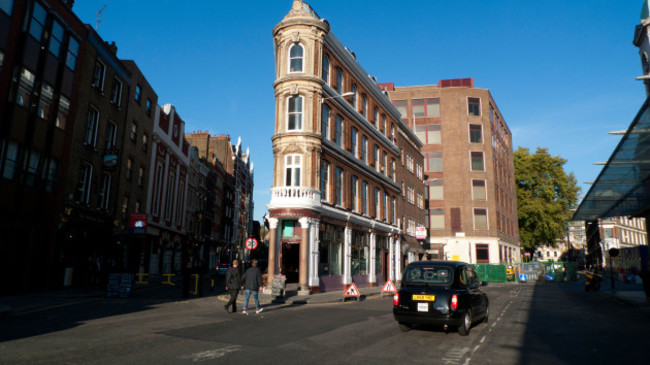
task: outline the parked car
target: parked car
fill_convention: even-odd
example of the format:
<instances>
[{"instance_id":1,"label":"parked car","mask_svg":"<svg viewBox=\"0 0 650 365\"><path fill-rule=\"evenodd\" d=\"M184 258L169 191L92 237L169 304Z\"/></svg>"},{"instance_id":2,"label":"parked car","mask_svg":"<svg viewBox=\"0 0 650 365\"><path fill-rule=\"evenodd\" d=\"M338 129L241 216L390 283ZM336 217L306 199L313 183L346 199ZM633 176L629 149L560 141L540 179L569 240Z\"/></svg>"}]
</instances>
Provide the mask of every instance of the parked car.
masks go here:
<instances>
[{"instance_id":1,"label":"parked car","mask_svg":"<svg viewBox=\"0 0 650 365\"><path fill-rule=\"evenodd\" d=\"M447 331L450 327L458 329L458 333L462 336L468 335L472 324L480 320L487 322L489 315L489 301L486 293L480 289L481 283L476 272L472 266L462 262L440 261L422 261L409 264L404 270L401 283L401 287L393 296L393 311L394 317L402 331L409 331L413 324L440 325Z\"/></svg>"},{"instance_id":2,"label":"parked car","mask_svg":"<svg viewBox=\"0 0 650 365\"><path fill-rule=\"evenodd\" d=\"M227 264L219 264L216 269L217 275L224 276L227 274L228 270L231 267Z\"/></svg>"}]
</instances>

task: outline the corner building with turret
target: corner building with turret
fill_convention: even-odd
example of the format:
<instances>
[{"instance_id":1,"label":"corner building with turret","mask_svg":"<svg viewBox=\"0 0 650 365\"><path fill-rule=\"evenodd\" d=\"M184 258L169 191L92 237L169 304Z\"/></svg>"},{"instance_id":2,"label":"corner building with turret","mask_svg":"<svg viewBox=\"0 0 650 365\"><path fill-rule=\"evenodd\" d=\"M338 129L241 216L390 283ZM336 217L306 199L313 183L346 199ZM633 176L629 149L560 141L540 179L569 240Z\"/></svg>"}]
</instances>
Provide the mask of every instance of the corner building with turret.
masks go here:
<instances>
[{"instance_id":1,"label":"corner building with turret","mask_svg":"<svg viewBox=\"0 0 650 365\"><path fill-rule=\"evenodd\" d=\"M421 258L423 247L415 238L416 226L424 226L425 212L422 199L415 199L424 196L422 143L400 119L399 112L357 61L355 56L332 34L329 23L317 15L306 2L295 0L289 14L273 29L276 75L274 85L276 102L274 134L272 138L274 158L274 176L270 202L267 206L269 227L268 285L276 274L285 275L288 283L299 283L299 294L340 290L353 283L358 287L381 285L388 279L399 280L404 264Z\"/></svg>"}]
</instances>

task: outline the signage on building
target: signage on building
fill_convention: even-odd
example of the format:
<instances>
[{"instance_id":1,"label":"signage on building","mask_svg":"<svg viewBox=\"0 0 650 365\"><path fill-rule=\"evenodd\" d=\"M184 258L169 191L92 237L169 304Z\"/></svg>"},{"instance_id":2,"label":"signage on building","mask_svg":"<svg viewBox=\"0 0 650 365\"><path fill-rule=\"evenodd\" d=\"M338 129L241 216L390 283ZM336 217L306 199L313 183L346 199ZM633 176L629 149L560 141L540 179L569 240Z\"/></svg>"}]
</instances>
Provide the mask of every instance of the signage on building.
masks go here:
<instances>
[{"instance_id":1,"label":"signage on building","mask_svg":"<svg viewBox=\"0 0 650 365\"><path fill-rule=\"evenodd\" d=\"M118 161L118 156L114 154L107 154L103 156L103 165L106 170L113 170L116 168Z\"/></svg>"},{"instance_id":2,"label":"signage on building","mask_svg":"<svg viewBox=\"0 0 650 365\"><path fill-rule=\"evenodd\" d=\"M249 250L253 250L257 248L258 244L258 241L254 238L248 238L245 243L245 247Z\"/></svg>"},{"instance_id":3,"label":"signage on building","mask_svg":"<svg viewBox=\"0 0 650 365\"><path fill-rule=\"evenodd\" d=\"M426 229L427 228L423 226L420 226L416 227L416 239L426 239L427 234Z\"/></svg>"},{"instance_id":4,"label":"signage on building","mask_svg":"<svg viewBox=\"0 0 650 365\"><path fill-rule=\"evenodd\" d=\"M129 219L129 233L134 234L146 234L147 228L147 214L130 214Z\"/></svg>"}]
</instances>

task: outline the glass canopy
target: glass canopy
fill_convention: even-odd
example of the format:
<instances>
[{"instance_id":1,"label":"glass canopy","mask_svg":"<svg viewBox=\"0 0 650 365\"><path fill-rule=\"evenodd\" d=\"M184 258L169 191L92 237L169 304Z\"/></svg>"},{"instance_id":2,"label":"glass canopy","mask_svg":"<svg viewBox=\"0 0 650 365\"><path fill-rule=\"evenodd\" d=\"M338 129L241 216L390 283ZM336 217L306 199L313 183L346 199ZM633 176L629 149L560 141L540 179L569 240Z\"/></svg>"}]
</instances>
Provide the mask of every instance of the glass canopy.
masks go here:
<instances>
[{"instance_id":1,"label":"glass canopy","mask_svg":"<svg viewBox=\"0 0 650 365\"><path fill-rule=\"evenodd\" d=\"M647 215L650 208L650 100L648 97L643 105L586 195L573 216L573 220L596 220L600 218L624 216L643 217Z\"/></svg>"}]
</instances>

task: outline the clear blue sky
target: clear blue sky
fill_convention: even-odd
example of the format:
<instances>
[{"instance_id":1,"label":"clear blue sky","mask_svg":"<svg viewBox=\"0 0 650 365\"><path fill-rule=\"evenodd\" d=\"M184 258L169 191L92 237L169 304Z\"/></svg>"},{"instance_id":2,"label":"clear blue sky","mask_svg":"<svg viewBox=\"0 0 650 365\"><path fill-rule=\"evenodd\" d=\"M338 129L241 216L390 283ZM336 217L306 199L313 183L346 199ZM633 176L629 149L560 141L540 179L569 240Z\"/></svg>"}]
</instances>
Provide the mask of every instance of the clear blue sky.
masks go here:
<instances>
[{"instance_id":1,"label":"clear blue sky","mask_svg":"<svg viewBox=\"0 0 650 365\"><path fill-rule=\"evenodd\" d=\"M565 169L574 173L585 194L589 187L582 182L595 180L602 167L592 163L608 159L620 138L606 133L627 128L645 98L643 84L634 78L642 73L637 49L632 43L635 26L640 23L642 0L536 1L507 0L365 1L333 0L313 0L308 2L320 16L329 20L333 32L342 43L355 52L361 65L380 82L393 82L398 86L436 84L439 79L474 77L476 87L489 89L513 134L513 144L534 150L539 146L568 160ZM270 199L273 160L271 139L274 123L274 65L272 29L289 11L293 0L244 1L112 0L77 0L73 9L82 21L95 26L96 12L106 5L98 31L104 40L117 42L119 58L135 60L159 96L159 104L173 103L186 123L186 132L206 130L214 134L230 134L234 142L241 136L244 148L249 147L255 167L255 219L260 220Z\"/></svg>"}]
</instances>

